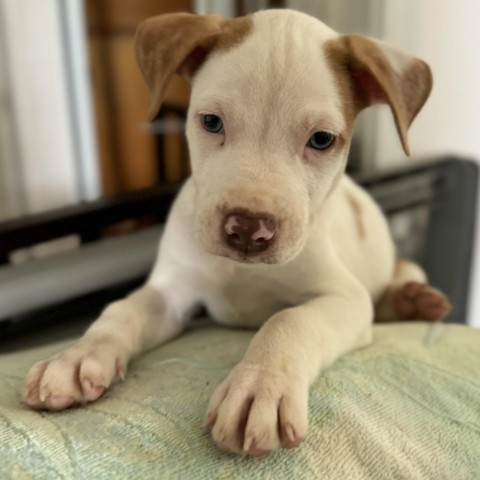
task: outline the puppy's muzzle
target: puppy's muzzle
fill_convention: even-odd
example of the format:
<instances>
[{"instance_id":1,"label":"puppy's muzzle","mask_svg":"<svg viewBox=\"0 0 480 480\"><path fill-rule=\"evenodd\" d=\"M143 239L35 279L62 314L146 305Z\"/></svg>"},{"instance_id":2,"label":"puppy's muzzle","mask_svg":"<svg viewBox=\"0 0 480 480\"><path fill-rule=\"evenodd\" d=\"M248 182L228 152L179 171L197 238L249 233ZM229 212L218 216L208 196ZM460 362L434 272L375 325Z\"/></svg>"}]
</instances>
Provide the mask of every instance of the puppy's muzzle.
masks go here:
<instances>
[{"instance_id":1,"label":"puppy's muzzle","mask_svg":"<svg viewBox=\"0 0 480 480\"><path fill-rule=\"evenodd\" d=\"M225 216L223 226L226 243L232 248L246 255L250 255L267 250L275 240L276 223L273 218L263 214L258 215L247 213L230 213Z\"/></svg>"}]
</instances>

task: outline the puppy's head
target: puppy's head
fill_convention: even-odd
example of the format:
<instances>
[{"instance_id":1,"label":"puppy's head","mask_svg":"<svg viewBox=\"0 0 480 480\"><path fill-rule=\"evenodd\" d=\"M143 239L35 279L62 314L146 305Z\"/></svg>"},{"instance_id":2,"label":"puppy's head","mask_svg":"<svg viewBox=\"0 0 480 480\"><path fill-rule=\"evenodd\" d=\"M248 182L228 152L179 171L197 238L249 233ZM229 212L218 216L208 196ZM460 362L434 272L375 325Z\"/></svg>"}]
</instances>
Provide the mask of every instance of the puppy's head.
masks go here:
<instances>
[{"instance_id":1,"label":"puppy's head","mask_svg":"<svg viewBox=\"0 0 480 480\"><path fill-rule=\"evenodd\" d=\"M143 73L152 93L149 117L153 120L158 114L170 77L177 72L191 79L192 89L187 128L195 192L195 231L205 248L211 253L250 263L285 263L297 255L305 245L311 225L322 204L336 186L345 168L355 118L359 111L374 103L386 103L390 105L404 150L408 154L407 129L428 97L432 82L429 68L425 63L381 42L357 35L339 35L313 17L289 10L271 10L233 19L226 19L213 15L200 16L182 13L155 17L141 24L136 37L137 56Z\"/></svg>"}]
</instances>

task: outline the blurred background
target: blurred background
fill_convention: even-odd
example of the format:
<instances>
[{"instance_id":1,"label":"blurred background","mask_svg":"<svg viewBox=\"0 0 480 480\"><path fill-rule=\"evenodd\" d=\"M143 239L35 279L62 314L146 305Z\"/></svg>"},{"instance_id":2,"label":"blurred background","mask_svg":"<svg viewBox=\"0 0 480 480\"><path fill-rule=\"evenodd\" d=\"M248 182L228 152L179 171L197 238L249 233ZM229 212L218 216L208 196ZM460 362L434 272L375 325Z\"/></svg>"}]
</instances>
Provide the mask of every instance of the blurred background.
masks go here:
<instances>
[{"instance_id":1,"label":"blurred background","mask_svg":"<svg viewBox=\"0 0 480 480\"><path fill-rule=\"evenodd\" d=\"M24 216L162 184L177 183L188 175L188 154L183 134L185 113L189 97L189 85L178 76L171 84L159 118L152 125L146 122L148 92L134 58L133 39L137 24L150 16L177 11L204 13L216 12L225 16L242 15L266 8L293 8L316 16L339 32L367 34L393 43L426 60L434 72L434 91L409 132L412 160L404 157L388 107L376 107L362 114L358 122L349 165L350 172L359 176L377 174L397 168L426 162L437 156L454 155L479 161L480 156L480 63L477 56L480 43L480 2L474 0L331 0L0 0L0 221L18 219ZM480 235L476 235L471 280L469 284L468 323L480 326ZM59 242L17 252L8 261L21 263L59 249L76 247L75 238L64 238ZM412 226L410 221L403 234L407 240ZM120 229L136 228L125 224Z\"/></svg>"}]
</instances>

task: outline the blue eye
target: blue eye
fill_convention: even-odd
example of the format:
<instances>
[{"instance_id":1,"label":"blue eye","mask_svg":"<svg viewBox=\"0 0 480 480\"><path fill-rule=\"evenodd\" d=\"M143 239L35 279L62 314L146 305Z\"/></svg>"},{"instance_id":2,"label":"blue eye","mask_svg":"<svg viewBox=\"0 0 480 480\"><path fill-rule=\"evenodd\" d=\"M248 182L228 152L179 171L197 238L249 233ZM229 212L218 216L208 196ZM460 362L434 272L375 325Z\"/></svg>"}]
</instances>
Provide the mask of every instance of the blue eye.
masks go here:
<instances>
[{"instance_id":1,"label":"blue eye","mask_svg":"<svg viewBox=\"0 0 480 480\"><path fill-rule=\"evenodd\" d=\"M203 126L206 131L213 133L219 133L223 131L223 123L222 119L218 116L213 114L206 114L201 116L201 121Z\"/></svg>"},{"instance_id":2,"label":"blue eye","mask_svg":"<svg viewBox=\"0 0 480 480\"><path fill-rule=\"evenodd\" d=\"M310 138L307 144L310 147L317 150L325 150L332 146L335 140L335 136L331 133L324 131L320 131L314 133Z\"/></svg>"}]
</instances>

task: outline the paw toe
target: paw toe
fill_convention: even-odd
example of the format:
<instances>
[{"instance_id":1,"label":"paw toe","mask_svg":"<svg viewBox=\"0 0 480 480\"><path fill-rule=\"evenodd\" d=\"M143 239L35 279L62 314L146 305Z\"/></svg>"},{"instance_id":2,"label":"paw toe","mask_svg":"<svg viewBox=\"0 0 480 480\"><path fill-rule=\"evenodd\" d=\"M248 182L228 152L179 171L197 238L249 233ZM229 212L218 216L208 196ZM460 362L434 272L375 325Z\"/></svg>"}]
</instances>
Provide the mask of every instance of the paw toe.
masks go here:
<instances>
[{"instance_id":1,"label":"paw toe","mask_svg":"<svg viewBox=\"0 0 480 480\"><path fill-rule=\"evenodd\" d=\"M243 369L238 365L217 389L212 396L204 423L206 427L211 429L212 438L221 450L257 456L267 455L282 446L289 448L297 446L305 436L308 425L308 386L303 376L284 376L276 372L266 371L249 366Z\"/></svg>"},{"instance_id":2,"label":"paw toe","mask_svg":"<svg viewBox=\"0 0 480 480\"><path fill-rule=\"evenodd\" d=\"M292 424L281 425L281 443L284 448L293 448L297 446L301 443L303 437L297 434Z\"/></svg>"},{"instance_id":3,"label":"paw toe","mask_svg":"<svg viewBox=\"0 0 480 480\"><path fill-rule=\"evenodd\" d=\"M88 402L94 401L98 399L106 391L106 387L102 385L96 385L88 378L82 378L81 383L83 395L84 400Z\"/></svg>"},{"instance_id":4,"label":"paw toe","mask_svg":"<svg viewBox=\"0 0 480 480\"><path fill-rule=\"evenodd\" d=\"M65 395L50 395L44 402L44 408L54 411L62 410L68 408L73 405L75 401L73 397Z\"/></svg>"},{"instance_id":5,"label":"paw toe","mask_svg":"<svg viewBox=\"0 0 480 480\"><path fill-rule=\"evenodd\" d=\"M68 408L75 404L95 401L102 396L115 377L124 375L125 367L118 360L112 349L99 348L88 345L77 344L64 352L51 358L50 360L38 363L33 366L27 376L24 394L25 403L31 408L39 410L44 409L56 411Z\"/></svg>"},{"instance_id":6,"label":"paw toe","mask_svg":"<svg viewBox=\"0 0 480 480\"><path fill-rule=\"evenodd\" d=\"M277 449L280 445L278 422L278 402L275 398L263 397L261 393L258 398L253 401L245 427L245 439L243 447L244 451L253 455L257 456L258 452L264 452L260 455L265 455L266 453Z\"/></svg>"}]
</instances>

